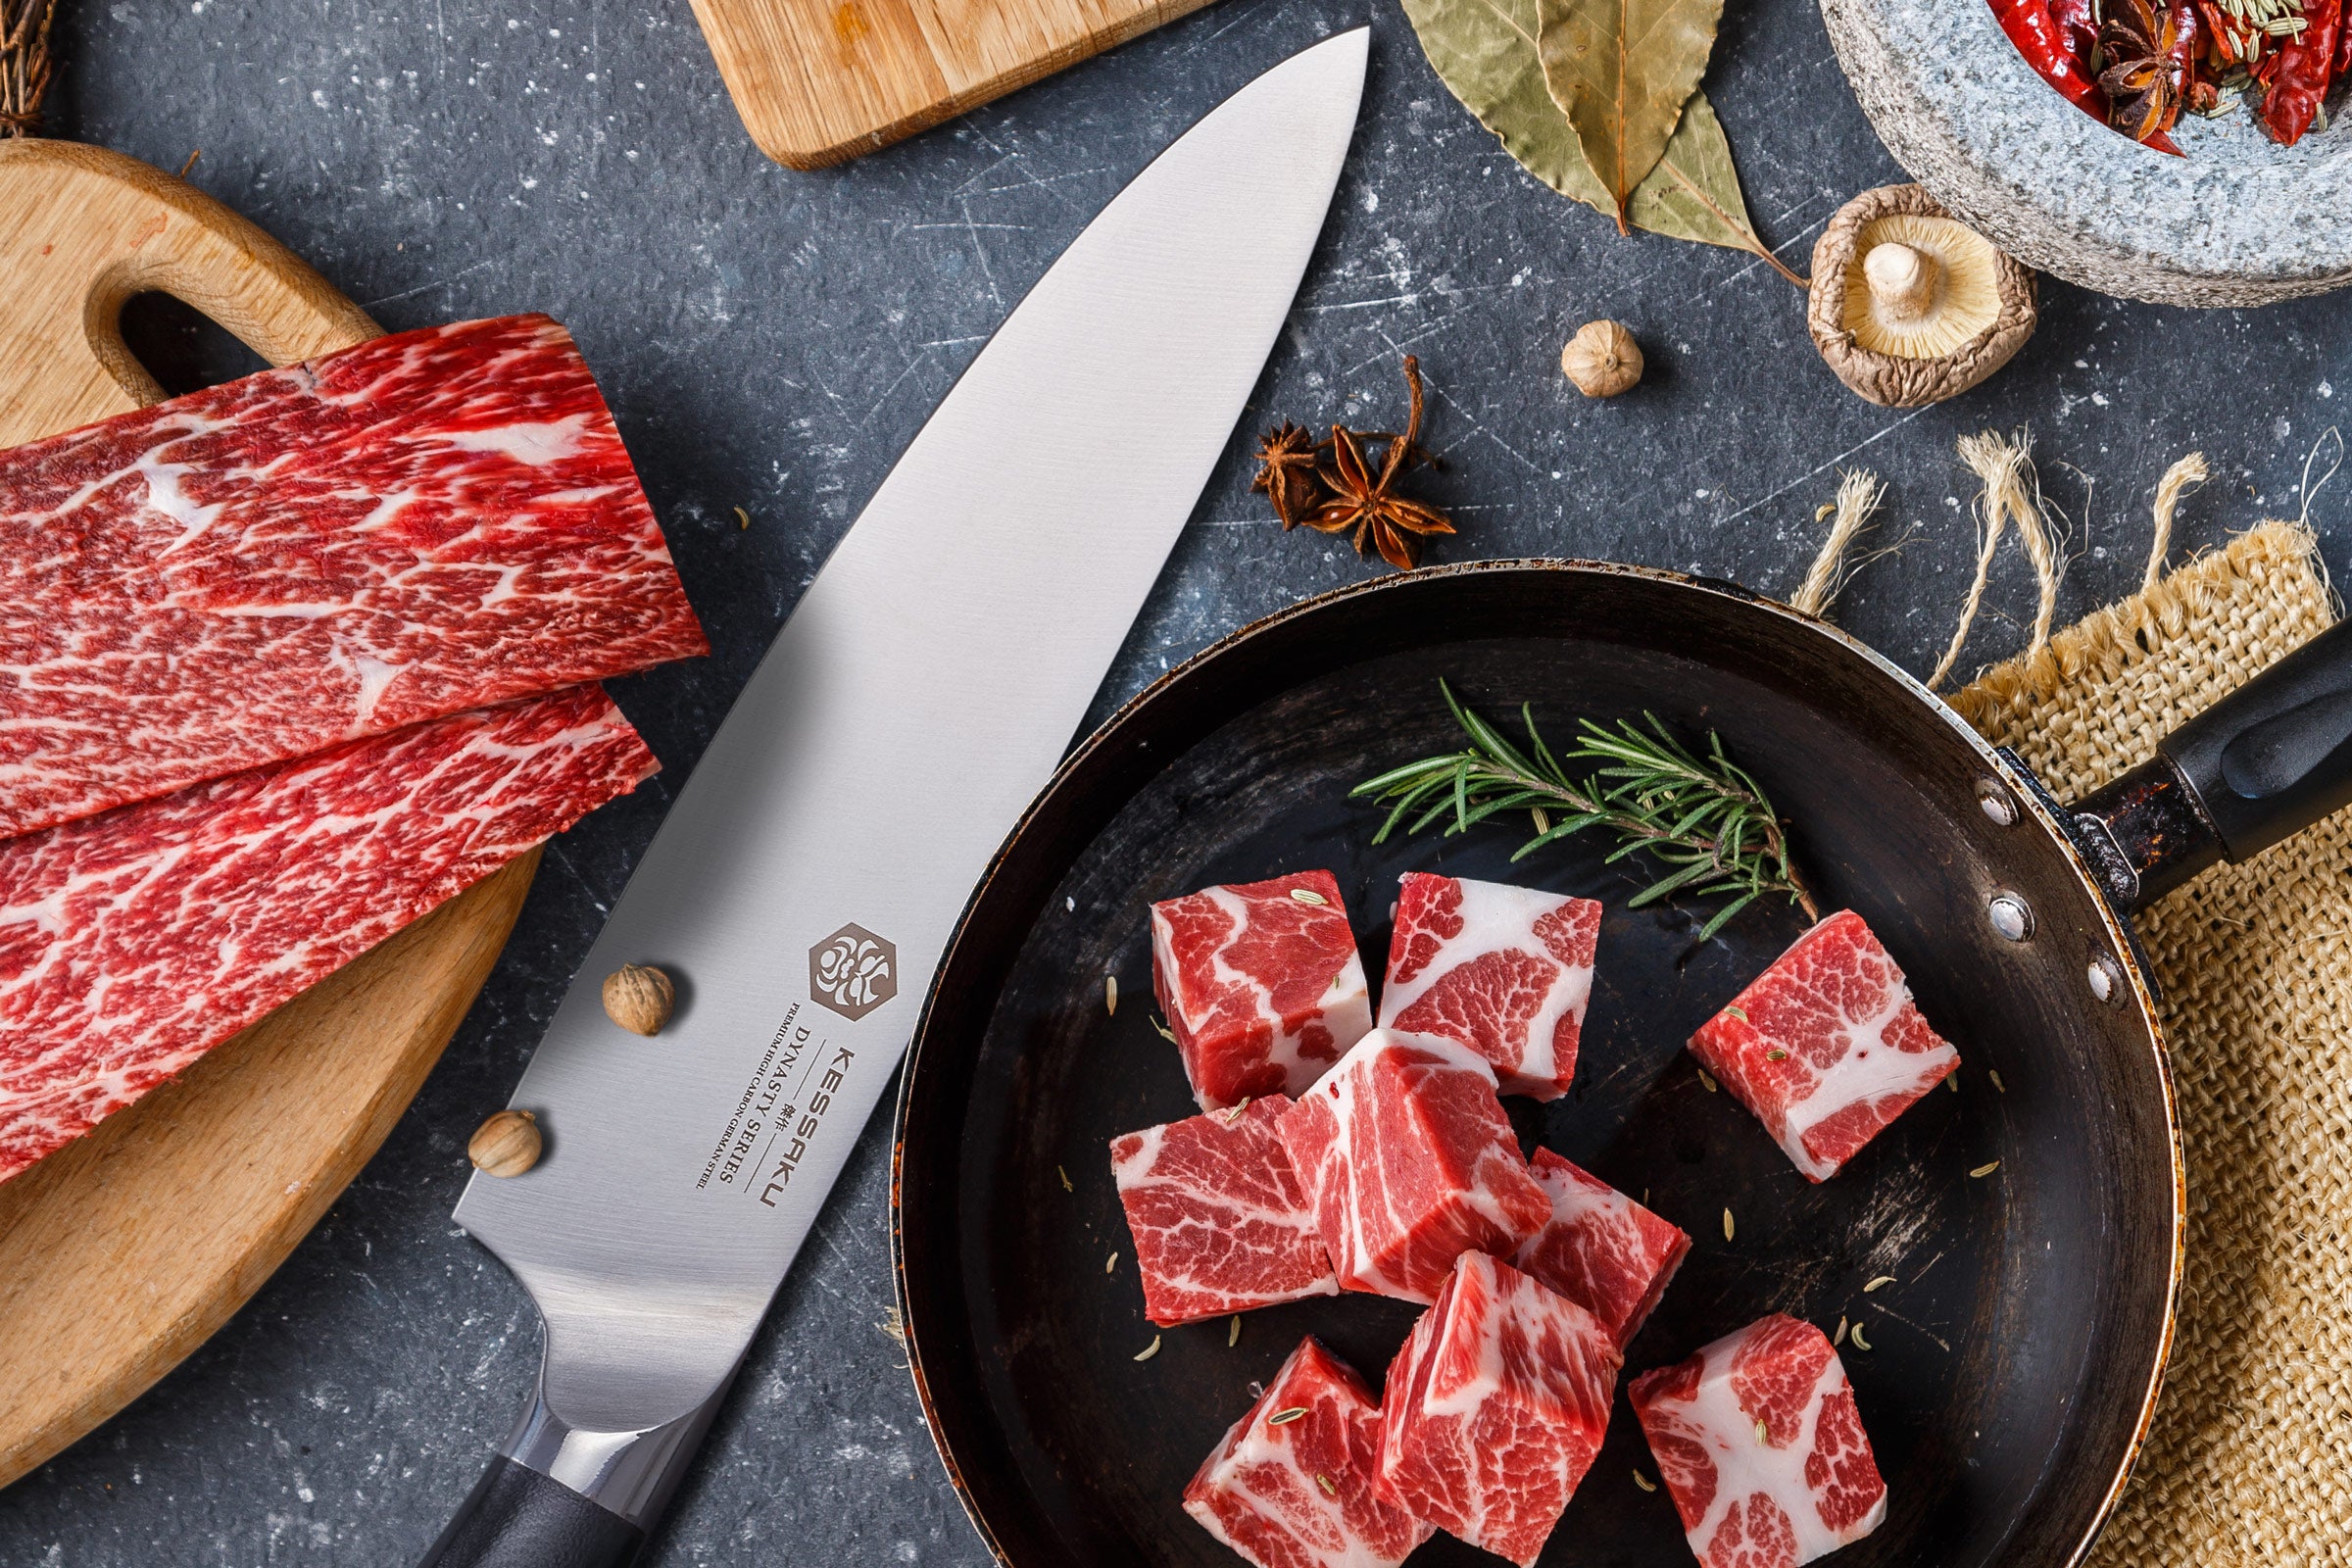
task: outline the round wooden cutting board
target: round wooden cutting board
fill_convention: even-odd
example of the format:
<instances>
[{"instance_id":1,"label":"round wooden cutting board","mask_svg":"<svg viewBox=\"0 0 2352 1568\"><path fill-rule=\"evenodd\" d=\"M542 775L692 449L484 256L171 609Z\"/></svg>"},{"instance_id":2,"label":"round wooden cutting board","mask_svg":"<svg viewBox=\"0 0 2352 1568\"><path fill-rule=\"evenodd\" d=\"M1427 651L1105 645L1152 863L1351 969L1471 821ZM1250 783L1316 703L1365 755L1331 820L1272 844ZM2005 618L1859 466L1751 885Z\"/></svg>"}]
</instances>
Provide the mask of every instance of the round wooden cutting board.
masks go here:
<instances>
[{"instance_id":1,"label":"round wooden cutting board","mask_svg":"<svg viewBox=\"0 0 2352 1568\"><path fill-rule=\"evenodd\" d=\"M535 850L414 924L208 1054L182 1075L0 1189L0 1486L21 1477L113 1415L202 1343L256 1292L377 1149L447 1044L502 950L538 863ZM254 225L191 187L129 158L74 143L0 139L0 449L161 400L163 392L123 346L116 324L126 298L160 289L202 311L275 365L364 342L381 329L308 266Z\"/></svg>"}]
</instances>

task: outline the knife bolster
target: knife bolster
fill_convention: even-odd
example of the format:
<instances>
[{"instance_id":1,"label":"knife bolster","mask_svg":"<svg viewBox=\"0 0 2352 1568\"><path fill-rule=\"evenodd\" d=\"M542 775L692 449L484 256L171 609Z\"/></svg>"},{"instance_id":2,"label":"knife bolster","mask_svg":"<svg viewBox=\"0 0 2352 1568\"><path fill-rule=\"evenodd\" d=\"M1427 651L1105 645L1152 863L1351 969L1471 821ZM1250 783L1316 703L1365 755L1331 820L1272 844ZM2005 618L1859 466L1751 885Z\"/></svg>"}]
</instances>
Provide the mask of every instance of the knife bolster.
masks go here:
<instances>
[{"instance_id":1,"label":"knife bolster","mask_svg":"<svg viewBox=\"0 0 2352 1568\"><path fill-rule=\"evenodd\" d=\"M544 1371L532 1399L501 1452L504 1457L562 1484L640 1531L650 1531L664 1509L732 1382L732 1375L703 1403L677 1419L649 1428L629 1431L590 1431L566 1423L547 1402Z\"/></svg>"}]
</instances>

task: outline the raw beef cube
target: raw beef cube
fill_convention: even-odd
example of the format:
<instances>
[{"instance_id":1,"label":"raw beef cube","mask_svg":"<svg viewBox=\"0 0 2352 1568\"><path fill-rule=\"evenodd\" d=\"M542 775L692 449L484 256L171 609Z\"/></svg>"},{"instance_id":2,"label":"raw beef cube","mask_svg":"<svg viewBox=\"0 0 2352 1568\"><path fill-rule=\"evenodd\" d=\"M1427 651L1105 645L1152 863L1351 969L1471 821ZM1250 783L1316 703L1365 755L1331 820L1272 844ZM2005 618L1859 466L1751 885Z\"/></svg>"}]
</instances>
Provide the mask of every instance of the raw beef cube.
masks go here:
<instances>
[{"instance_id":1,"label":"raw beef cube","mask_svg":"<svg viewBox=\"0 0 2352 1568\"><path fill-rule=\"evenodd\" d=\"M1445 1285L1457 1257L1467 1250L1509 1254L1551 1216L1551 1200L1530 1175L1495 1094L1493 1068L1469 1048L1437 1039L1409 1039L1375 1029L1280 1119L1280 1133L1314 1206L1323 1241L1342 1288L1430 1302Z\"/></svg>"},{"instance_id":2,"label":"raw beef cube","mask_svg":"<svg viewBox=\"0 0 2352 1568\"><path fill-rule=\"evenodd\" d=\"M1494 1064L1502 1092L1550 1101L1563 1093L1573 1078L1581 1024L1589 1001L1602 906L1596 902L1499 884L1415 872L1403 876L1380 1014L1381 1026L1402 1033L1439 1036L1469 1046Z\"/></svg>"},{"instance_id":3,"label":"raw beef cube","mask_svg":"<svg viewBox=\"0 0 2352 1568\"><path fill-rule=\"evenodd\" d=\"M1328 871L1314 869L1252 884L1219 886L1152 906L1154 993L1176 1040L1198 1102L1204 1111L1224 1108L1258 1095L1301 1095L1371 1026L1368 986L1336 880Z\"/></svg>"},{"instance_id":4,"label":"raw beef cube","mask_svg":"<svg viewBox=\"0 0 2352 1568\"><path fill-rule=\"evenodd\" d=\"M592 685L418 724L0 843L0 1181L14 1175L179 1071L217 1045L444 901L656 771L658 763L599 686Z\"/></svg>"},{"instance_id":5,"label":"raw beef cube","mask_svg":"<svg viewBox=\"0 0 2352 1568\"><path fill-rule=\"evenodd\" d=\"M1683 1231L1550 1151L1538 1148L1530 1162L1531 1173L1551 1199L1551 1219L1520 1248L1512 1260L1518 1268L1592 1314L1607 1329L1621 1351L1641 1329L1690 1249L1691 1239Z\"/></svg>"},{"instance_id":6,"label":"raw beef cube","mask_svg":"<svg viewBox=\"0 0 2352 1568\"><path fill-rule=\"evenodd\" d=\"M1845 910L1820 921L1692 1037L1689 1049L1762 1121L1805 1177L1817 1183L1829 1177L1891 1121L1958 1066L1958 1053L1930 1027L1914 1004L1903 974L1858 914Z\"/></svg>"},{"instance_id":7,"label":"raw beef cube","mask_svg":"<svg viewBox=\"0 0 2352 1568\"><path fill-rule=\"evenodd\" d=\"M1200 1467L1184 1494L1185 1510L1220 1541L1260 1568L1391 1568L1435 1532L1381 1496L1377 1487L1382 1413L1357 1374L1311 1337L1301 1342L1262 1396Z\"/></svg>"},{"instance_id":8,"label":"raw beef cube","mask_svg":"<svg viewBox=\"0 0 2352 1568\"><path fill-rule=\"evenodd\" d=\"M1394 1503L1469 1543L1523 1565L1533 1564L1603 1442L1621 1357L1612 1337L1590 1313L1505 1263L1481 1253L1464 1253L1436 1304L1418 1322L1390 1369L1385 1395L1381 1489Z\"/></svg>"},{"instance_id":9,"label":"raw beef cube","mask_svg":"<svg viewBox=\"0 0 2352 1568\"><path fill-rule=\"evenodd\" d=\"M1156 1324L1170 1326L1339 1291L1313 1215L1275 1126L1293 1102L1279 1095L1120 1137L1110 1144L1114 1177L1135 1244L1149 1317Z\"/></svg>"},{"instance_id":10,"label":"raw beef cube","mask_svg":"<svg viewBox=\"0 0 2352 1568\"><path fill-rule=\"evenodd\" d=\"M1793 1568L1874 1532L1886 1515L1886 1494L1841 1363L1826 1336L1811 1324L1776 1313L1710 1345L1681 1363L1644 1373L1632 1384L1631 1400L1694 1551L1705 1568Z\"/></svg>"},{"instance_id":11,"label":"raw beef cube","mask_svg":"<svg viewBox=\"0 0 2352 1568\"><path fill-rule=\"evenodd\" d=\"M409 724L708 652L650 506L593 377L563 326L541 315L415 329L207 389L0 453L0 836L16 835Z\"/></svg>"}]
</instances>

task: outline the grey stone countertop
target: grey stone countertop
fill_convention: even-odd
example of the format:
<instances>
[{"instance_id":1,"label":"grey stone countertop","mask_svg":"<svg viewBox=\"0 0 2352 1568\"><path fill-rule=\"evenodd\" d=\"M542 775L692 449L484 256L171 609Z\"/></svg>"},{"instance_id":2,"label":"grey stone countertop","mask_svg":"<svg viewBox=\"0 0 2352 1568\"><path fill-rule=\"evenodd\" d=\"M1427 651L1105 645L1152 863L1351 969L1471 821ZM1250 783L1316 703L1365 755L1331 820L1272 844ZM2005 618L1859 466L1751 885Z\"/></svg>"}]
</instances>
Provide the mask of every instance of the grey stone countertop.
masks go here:
<instances>
[{"instance_id":1,"label":"grey stone countertop","mask_svg":"<svg viewBox=\"0 0 2352 1568\"><path fill-rule=\"evenodd\" d=\"M713 657L615 684L668 772L555 842L502 961L438 1069L372 1163L243 1313L126 1412L0 1495L0 1564L408 1564L432 1541L518 1412L537 1362L536 1314L505 1271L451 1222L468 1131L505 1099L572 967L735 691L835 540L987 334L1093 213L1166 141L1260 69L1366 14L1346 0L1229 0L906 144L821 174L770 166L745 136L683 0L64 0L51 129L174 169L201 147L191 179L284 239L390 328L536 309L566 321L601 378L714 644ZM1447 465L1430 483L1463 528L1432 559L1559 553L1694 568L1785 594L1801 578L1840 465L1869 465L1892 487L1880 538L1909 541L1859 573L1839 612L1849 628L1923 672L1947 635L1974 552L1958 434L2030 426L2047 492L2072 520L2062 622L2131 590L2143 567L2152 489L2171 459L2202 448L2217 476L2182 507L2176 555L2212 547L2265 515L2296 516L2307 453L2352 405L2352 318L2339 297L2211 314L2120 303L2045 281L2041 329L2006 369L1962 399L1909 414L1869 407L1841 389L1808 343L1799 295L1749 255L1634 236L1526 177L1436 80L1394 0L1378 0L1365 111L1321 248L1250 409L1104 689L1099 710L1252 616L1372 570L1326 537L1279 531L1248 489L1250 437L1276 417L1387 425L1401 416L1400 350L1418 353L1434 393L1427 438ZM930 1446L898 1346L879 1328L889 1306L886 1113L869 1126L650 1558L661 1564L986 1562ZM1846 196L1901 177L1855 107L1810 0L1734 0L1709 79L1760 230L1802 270L1813 237ZM1555 357L1576 324L1605 315L1634 327L1651 368L1634 394L1594 405L1565 387ZM245 368L217 331L142 307L141 347L184 385ZM2033 607L2027 570L2007 547L1964 670L2019 649ZM2310 506L2340 575L2352 476ZM1092 430L1107 462L1150 430Z\"/></svg>"}]
</instances>

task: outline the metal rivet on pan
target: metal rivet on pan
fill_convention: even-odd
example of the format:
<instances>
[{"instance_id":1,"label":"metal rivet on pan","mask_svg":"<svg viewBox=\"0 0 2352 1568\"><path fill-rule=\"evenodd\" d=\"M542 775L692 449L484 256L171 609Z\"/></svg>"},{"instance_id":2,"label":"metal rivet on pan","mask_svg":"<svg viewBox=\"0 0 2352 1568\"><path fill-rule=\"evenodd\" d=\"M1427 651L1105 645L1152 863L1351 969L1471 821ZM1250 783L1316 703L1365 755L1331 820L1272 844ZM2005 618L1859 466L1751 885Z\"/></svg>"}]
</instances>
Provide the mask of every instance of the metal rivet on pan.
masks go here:
<instances>
[{"instance_id":1,"label":"metal rivet on pan","mask_svg":"<svg viewBox=\"0 0 2352 1568\"><path fill-rule=\"evenodd\" d=\"M1977 792L1981 808L1987 818L1996 824L2004 827L2014 825L2018 817L2016 805L2002 786L1992 779L1986 778L1978 781Z\"/></svg>"},{"instance_id":2,"label":"metal rivet on pan","mask_svg":"<svg viewBox=\"0 0 2352 1568\"><path fill-rule=\"evenodd\" d=\"M2126 984L2121 965L2113 956L2102 951L2094 951L2086 970L2086 981L2093 996L2097 1001L2110 1005L2120 1005L2125 996Z\"/></svg>"},{"instance_id":3,"label":"metal rivet on pan","mask_svg":"<svg viewBox=\"0 0 2352 1568\"><path fill-rule=\"evenodd\" d=\"M1995 934L2010 942L2023 943L2033 935L2034 920L2032 908L2019 894L2003 891L1994 894L1987 905L1987 918Z\"/></svg>"}]
</instances>

